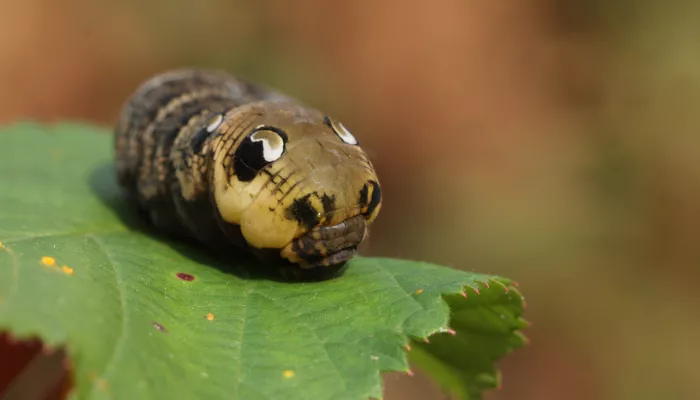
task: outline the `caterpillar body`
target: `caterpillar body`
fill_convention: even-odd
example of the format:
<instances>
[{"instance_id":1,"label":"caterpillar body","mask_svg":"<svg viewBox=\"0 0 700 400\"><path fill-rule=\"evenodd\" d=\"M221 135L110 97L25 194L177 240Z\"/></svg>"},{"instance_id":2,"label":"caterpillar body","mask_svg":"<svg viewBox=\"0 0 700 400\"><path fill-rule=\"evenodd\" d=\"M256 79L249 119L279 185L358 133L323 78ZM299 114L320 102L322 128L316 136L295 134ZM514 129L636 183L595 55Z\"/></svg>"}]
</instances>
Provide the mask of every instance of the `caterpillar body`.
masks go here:
<instances>
[{"instance_id":1,"label":"caterpillar body","mask_svg":"<svg viewBox=\"0 0 700 400\"><path fill-rule=\"evenodd\" d=\"M196 240L215 250L230 253L247 252L265 263L333 276L354 256L381 207L382 195L375 169L356 138L336 119L274 90L239 79L220 71L197 69L181 69L158 74L143 82L125 102L115 127L115 161L118 182L157 229Z\"/></svg>"}]
</instances>

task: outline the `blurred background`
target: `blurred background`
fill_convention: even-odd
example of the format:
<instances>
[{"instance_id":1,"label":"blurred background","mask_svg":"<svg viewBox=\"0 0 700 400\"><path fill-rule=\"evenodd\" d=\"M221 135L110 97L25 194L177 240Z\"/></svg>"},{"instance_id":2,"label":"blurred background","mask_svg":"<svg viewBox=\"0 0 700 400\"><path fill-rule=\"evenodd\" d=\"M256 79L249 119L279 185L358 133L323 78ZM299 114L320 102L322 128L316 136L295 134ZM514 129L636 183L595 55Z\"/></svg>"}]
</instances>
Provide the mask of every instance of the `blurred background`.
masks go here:
<instances>
[{"instance_id":1,"label":"blurred background","mask_svg":"<svg viewBox=\"0 0 700 400\"><path fill-rule=\"evenodd\" d=\"M700 2L649 0L435 0L431 2L348 0L265 1L221 0L182 1L0 0L0 124L26 119L49 121L76 119L111 126L125 97L144 79L165 69L187 65L218 68L271 85L340 118L360 139L377 166L386 197L366 254L417 259L514 278L526 296L530 344L502 361L503 389L488 394L488 399L696 399L699 393L700 273ZM386 399L443 399L438 389L419 375L387 375Z\"/></svg>"}]
</instances>

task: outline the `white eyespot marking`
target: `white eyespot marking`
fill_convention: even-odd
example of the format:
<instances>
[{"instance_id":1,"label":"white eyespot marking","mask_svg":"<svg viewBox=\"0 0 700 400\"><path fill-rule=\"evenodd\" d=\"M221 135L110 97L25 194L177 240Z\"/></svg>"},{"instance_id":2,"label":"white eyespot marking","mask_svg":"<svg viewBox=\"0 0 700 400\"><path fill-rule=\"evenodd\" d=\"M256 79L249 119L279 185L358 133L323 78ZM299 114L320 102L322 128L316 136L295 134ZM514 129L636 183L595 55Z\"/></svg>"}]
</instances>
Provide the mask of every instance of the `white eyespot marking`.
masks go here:
<instances>
[{"instance_id":1,"label":"white eyespot marking","mask_svg":"<svg viewBox=\"0 0 700 400\"><path fill-rule=\"evenodd\" d=\"M209 133L213 132L214 131L222 124L223 120L223 115L219 114L219 115L212 117L209 121L209 123L206 129Z\"/></svg>"},{"instance_id":2,"label":"white eyespot marking","mask_svg":"<svg viewBox=\"0 0 700 400\"><path fill-rule=\"evenodd\" d=\"M358 144L357 140L342 123L338 122L337 121L336 125L338 129L337 132L338 136L346 143L354 145Z\"/></svg>"},{"instance_id":3,"label":"white eyespot marking","mask_svg":"<svg viewBox=\"0 0 700 400\"><path fill-rule=\"evenodd\" d=\"M250 137L252 142L262 142L263 146L263 157L266 162L273 162L280 158L284 152L284 139L274 132L268 130L264 130L253 133Z\"/></svg>"},{"instance_id":4,"label":"white eyespot marking","mask_svg":"<svg viewBox=\"0 0 700 400\"><path fill-rule=\"evenodd\" d=\"M341 122L332 120L329 118L327 118L327 122L333 130L345 143L353 145L357 145L358 143L357 139L350 132Z\"/></svg>"}]
</instances>

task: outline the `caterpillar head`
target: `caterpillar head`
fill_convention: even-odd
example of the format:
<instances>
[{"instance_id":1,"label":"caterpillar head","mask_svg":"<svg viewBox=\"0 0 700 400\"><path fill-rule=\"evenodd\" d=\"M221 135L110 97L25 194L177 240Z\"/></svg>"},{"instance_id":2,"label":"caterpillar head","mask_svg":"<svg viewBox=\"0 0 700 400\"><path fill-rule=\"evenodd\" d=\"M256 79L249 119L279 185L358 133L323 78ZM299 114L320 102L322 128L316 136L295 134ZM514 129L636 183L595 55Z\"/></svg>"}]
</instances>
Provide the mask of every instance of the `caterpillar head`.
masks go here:
<instances>
[{"instance_id":1,"label":"caterpillar head","mask_svg":"<svg viewBox=\"0 0 700 400\"><path fill-rule=\"evenodd\" d=\"M356 138L338 121L319 112L293 103L268 101L249 104L224 115L216 128L220 135L214 152L213 195L219 214L225 222L238 225L246 242L255 249L276 251L283 260L306 267L338 265L353 257L357 247L366 237L367 226L373 222L381 207L381 190L375 170Z\"/></svg>"}]
</instances>

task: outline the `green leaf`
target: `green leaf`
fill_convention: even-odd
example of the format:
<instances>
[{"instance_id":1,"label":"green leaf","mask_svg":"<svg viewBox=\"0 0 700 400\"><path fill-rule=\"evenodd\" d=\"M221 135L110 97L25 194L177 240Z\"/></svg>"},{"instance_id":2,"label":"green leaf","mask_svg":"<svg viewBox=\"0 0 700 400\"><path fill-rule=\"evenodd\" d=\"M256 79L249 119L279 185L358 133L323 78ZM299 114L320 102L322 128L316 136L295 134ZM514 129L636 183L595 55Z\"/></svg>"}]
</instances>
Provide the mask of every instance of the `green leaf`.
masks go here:
<instances>
[{"instance_id":1,"label":"green leaf","mask_svg":"<svg viewBox=\"0 0 700 400\"><path fill-rule=\"evenodd\" d=\"M109 132L100 128L77 124L50 126L25 123L5 128L0 134L0 327L18 338L38 337L48 345L65 347L72 361L76 395L81 398L124 398L355 399L382 398L380 371L408 371L405 346L413 342L412 360L448 390L465 399L479 398L483 390L497 386L499 377L493 363L523 343L522 297L508 279L463 272L426 263L377 258L357 258L341 278L315 283L287 283L259 278L250 260L233 266L213 258L197 245L168 241L154 234L129 208L115 182ZM195 280L179 279L180 272L191 275ZM431 344L419 344L429 336Z\"/></svg>"},{"instance_id":2,"label":"green leaf","mask_svg":"<svg viewBox=\"0 0 700 400\"><path fill-rule=\"evenodd\" d=\"M449 393L461 399L480 399L483 390L501 386L500 375L493 363L514 349L520 347L526 342L526 338L519 332L514 332L513 327L524 328L529 324L519 317L523 305L520 294L511 294L512 287L506 286L506 280L499 278L485 283L486 290L469 293L479 294L468 300L459 295L450 295L445 297L451 312L451 325L455 335L440 334L430 338L428 344L420 341L410 354L410 360L421 367L439 383ZM493 290L490 285L497 285Z\"/></svg>"}]
</instances>

